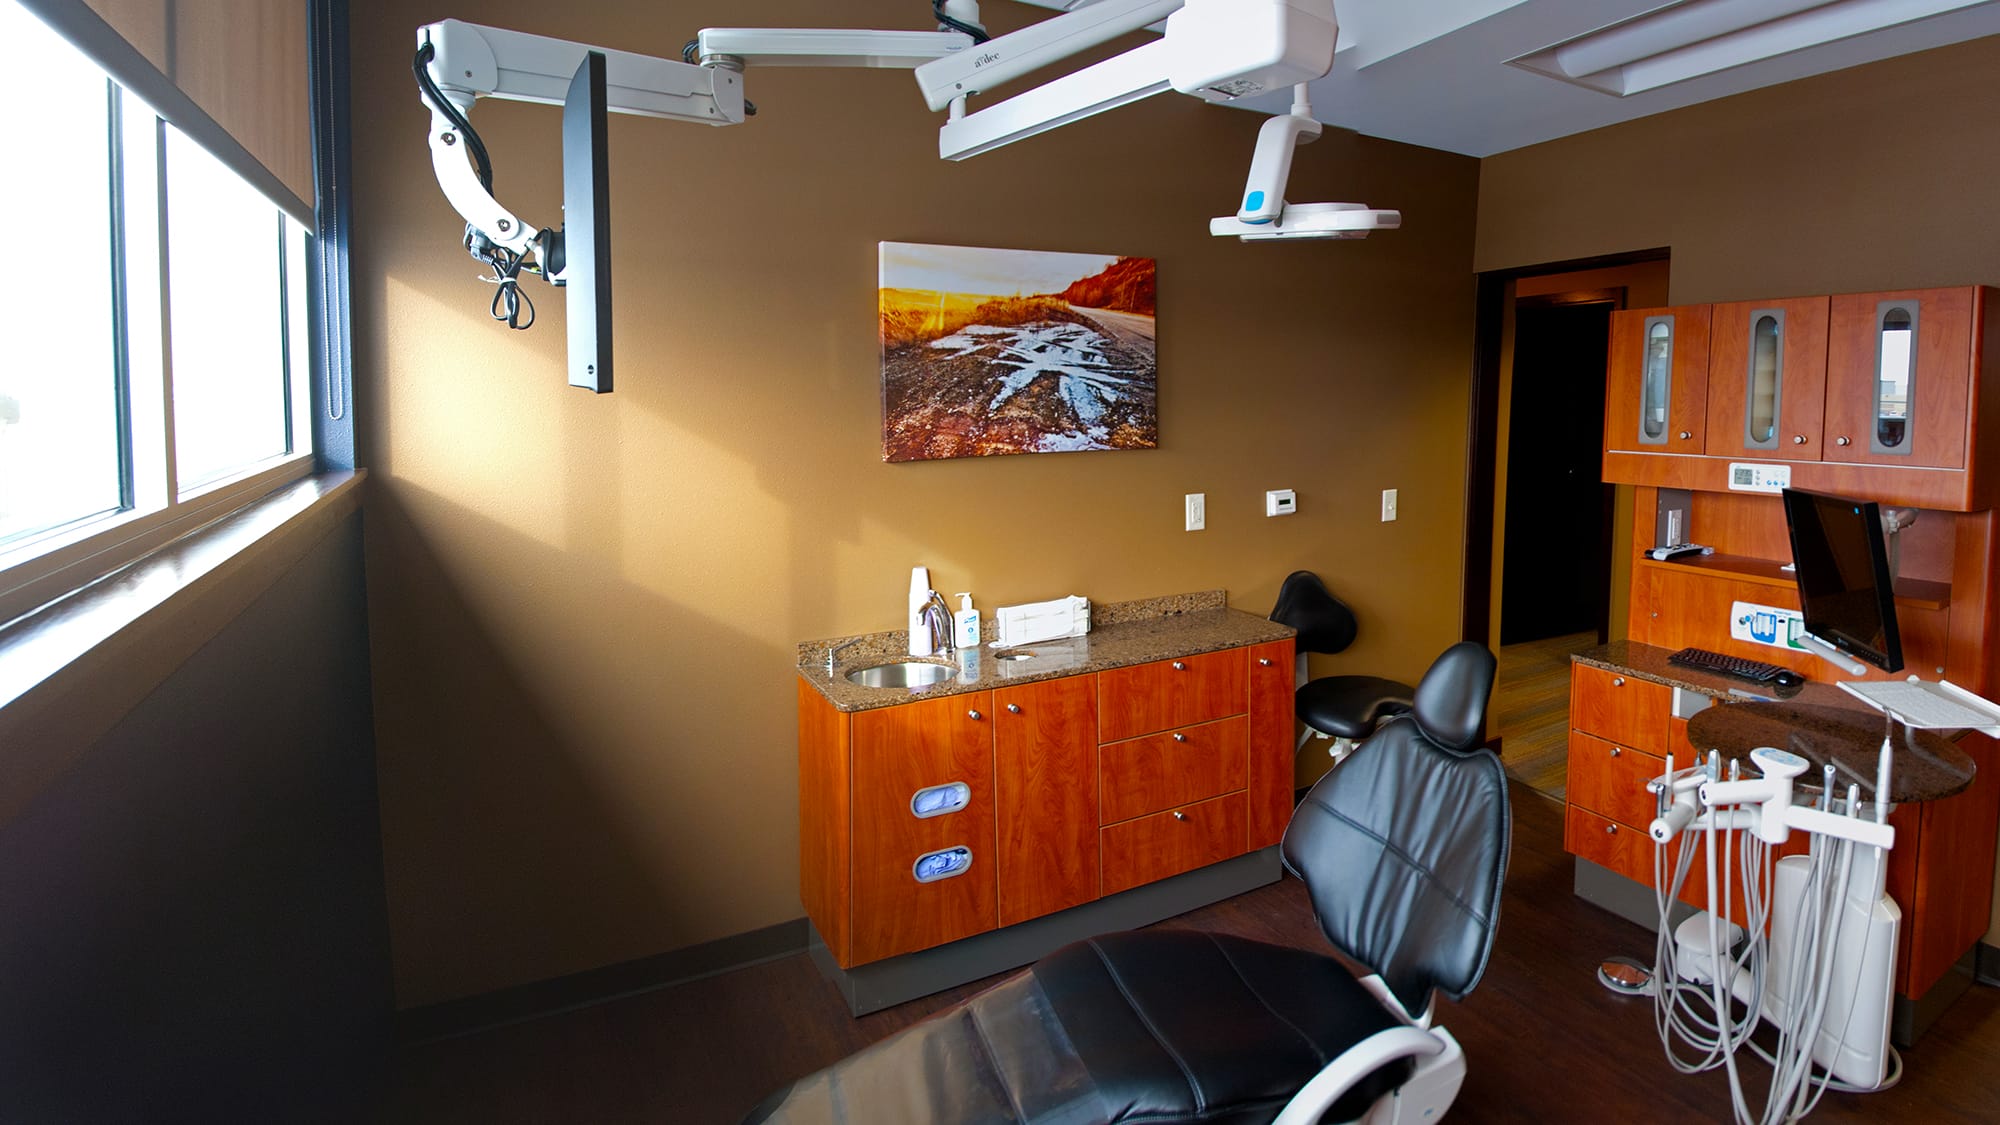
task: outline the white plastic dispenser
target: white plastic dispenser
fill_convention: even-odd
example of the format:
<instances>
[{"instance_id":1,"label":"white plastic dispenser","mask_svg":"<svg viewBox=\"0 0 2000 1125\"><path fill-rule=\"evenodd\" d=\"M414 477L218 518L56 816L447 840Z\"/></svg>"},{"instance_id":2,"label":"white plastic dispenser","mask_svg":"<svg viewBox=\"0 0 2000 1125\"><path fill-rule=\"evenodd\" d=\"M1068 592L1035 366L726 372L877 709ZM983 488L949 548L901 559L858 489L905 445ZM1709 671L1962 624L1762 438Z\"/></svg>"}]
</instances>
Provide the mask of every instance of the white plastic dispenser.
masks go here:
<instances>
[{"instance_id":1,"label":"white plastic dispenser","mask_svg":"<svg viewBox=\"0 0 2000 1125\"><path fill-rule=\"evenodd\" d=\"M931 657L934 651L930 629L924 615L931 593L930 580L927 566L917 566L912 569L908 597L908 653L914 657Z\"/></svg>"},{"instance_id":2,"label":"white plastic dispenser","mask_svg":"<svg viewBox=\"0 0 2000 1125\"><path fill-rule=\"evenodd\" d=\"M962 602L953 620L953 635L955 645L962 651L976 648L980 642L980 615L973 605L969 592L961 592L956 595Z\"/></svg>"}]
</instances>

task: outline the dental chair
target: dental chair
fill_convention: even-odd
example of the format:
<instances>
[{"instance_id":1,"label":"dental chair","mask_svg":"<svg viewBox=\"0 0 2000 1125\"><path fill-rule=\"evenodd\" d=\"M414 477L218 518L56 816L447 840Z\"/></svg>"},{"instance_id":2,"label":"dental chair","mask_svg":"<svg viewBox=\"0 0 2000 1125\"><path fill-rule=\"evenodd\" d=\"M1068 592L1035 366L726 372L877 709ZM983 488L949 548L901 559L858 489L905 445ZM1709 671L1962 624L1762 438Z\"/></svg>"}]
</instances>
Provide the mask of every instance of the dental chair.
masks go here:
<instances>
[{"instance_id":1,"label":"dental chair","mask_svg":"<svg viewBox=\"0 0 2000 1125\"><path fill-rule=\"evenodd\" d=\"M1072 1125L1113 1122L1262 1123L1366 1122L1370 1125L1434 1121L1448 1109L1466 1073L1463 1054L1451 1034L1431 1021L1436 994L1459 1000L1479 982L1493 944L1511 825L1504 773L1495 754L1479 747L1496 662L1488 650L1467 641L1444 652L1416 688L1411 715L1391 720L1316 784L1296 811L1281 846L1285 866L1305 882L1317 920L1331 945L1370 973L1359 980L1332 956L1215 933L1160 928L1103 935L1060 948L1024 972L771 1096L745 1123L917 1125L1007 1122Z\"/></svg>"},{"instance_id":2,"label":"dental chair","mask_svg":"<svg viewBox=\"0 0 2000 1125\"><path fill-rule=\"evenodd\" d=\"M1361 740L1369 736L1383 720L1411 709L1413 689L1402 682L1369 675L1341 675L1308 679L1308 653L1336 654L1348 648L1358 632L1355 616L1313 572L1302 570L1291 573L1284 581L1269 619L1297 630L1295 714L1306 730L1301 733L1295 750L1302 749L1313 735L1335 740L1328 751L1337 763Z\"/></svg>"}]
</instances>

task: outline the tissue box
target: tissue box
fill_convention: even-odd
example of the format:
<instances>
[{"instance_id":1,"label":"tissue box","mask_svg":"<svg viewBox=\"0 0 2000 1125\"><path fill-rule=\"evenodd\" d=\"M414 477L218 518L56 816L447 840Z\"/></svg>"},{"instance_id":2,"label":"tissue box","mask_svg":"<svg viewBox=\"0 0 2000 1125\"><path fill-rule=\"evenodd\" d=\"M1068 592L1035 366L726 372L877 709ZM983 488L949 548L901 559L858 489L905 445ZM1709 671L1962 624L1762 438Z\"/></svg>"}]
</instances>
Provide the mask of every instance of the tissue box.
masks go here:
<instances>
[{"instance_id":1,"label":"tissue box","mask_svg":"<svg viewBox=\"0 0 2000 1125\"><path fill-rule=\"evenodd\" d=\"M1060 599L1005 607L996 610L998 642L1004 647L1012 647L1054 639L1081 636L1090 631L1090 602L1079 595Z\"/></svg>"}]
</instances>

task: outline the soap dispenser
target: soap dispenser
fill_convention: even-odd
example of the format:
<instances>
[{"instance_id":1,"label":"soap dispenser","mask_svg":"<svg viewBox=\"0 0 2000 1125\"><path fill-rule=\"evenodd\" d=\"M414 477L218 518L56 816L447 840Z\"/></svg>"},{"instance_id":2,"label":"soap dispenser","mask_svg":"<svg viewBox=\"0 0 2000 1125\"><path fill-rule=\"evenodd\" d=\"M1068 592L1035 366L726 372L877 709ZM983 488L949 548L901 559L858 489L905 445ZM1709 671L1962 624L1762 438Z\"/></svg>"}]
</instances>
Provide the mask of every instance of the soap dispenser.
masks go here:
<instances>
[{"instance_id":1,"label":"soap dispenser","mask_svg":"<svg viewBox=\"0 0 2000 1125\"><path fill-rule=\"evenodd\" d=\"M928 657L933 655L932 634L924 613L932 595L928 567L918 566L912 569L908 597L908 653L914 657Z\"/></svg>"},{"instance_id":2,"label":"soap dispenser","mask_svg":"<svg viewBox=\"0 0 2000 1125\"><path fill-rule=\"evenodd\" d=\"M961 651L975 649L980 643L980 620L978 611L974 607L969 592L961 592L955 595L961 599L961 605L953 620L953 633L954 643Z\"/></svg>"}]
</instances>

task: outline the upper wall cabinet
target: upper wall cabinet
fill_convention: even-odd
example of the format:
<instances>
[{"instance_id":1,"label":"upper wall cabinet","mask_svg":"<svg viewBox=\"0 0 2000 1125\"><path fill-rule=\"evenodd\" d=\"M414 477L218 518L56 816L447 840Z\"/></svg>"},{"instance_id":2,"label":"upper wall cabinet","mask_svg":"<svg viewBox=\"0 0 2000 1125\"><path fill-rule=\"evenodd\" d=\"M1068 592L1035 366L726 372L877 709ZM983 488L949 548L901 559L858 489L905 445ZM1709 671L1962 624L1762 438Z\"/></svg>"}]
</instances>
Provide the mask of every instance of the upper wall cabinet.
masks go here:
<instances>
[{"instance_id":1,"label":"upper wall cabinet","mask_svg":"<svg viewBox=\"0 0 2000 1125\"><path fill-rule=\"evenodd\" d=\"M1605 433L1607 449L1643 453L1703 454L1710 353L1710 309L1708 305L1614 312L1611 323Z\"/></svg>"},{"instance_id":2,"label":"upper wall cabinet","mask_svg":"<svg viewBox=\"0 0 2000 1125\"><path fill-rule=\"evenodd\" d=\"M1712 305L1706 451L1707 455L1808 461L1820 459L1823 396L1826 377L1829 298L1816 297L1785 300L1731 303Z\"/></svg>"},{"instance_id":3,"label":"upper wall cabinet","mask_svg":"<svg viewBox=\"0 0 2000 1125\"><path fill-rule=\"evenodd\" d=\"M1973 387L1976 289L1958 288L1834 296L1831 300L1823 459L1831 461L1953 469L1965 467L1970 399Z\"/></svg>"}]
</instances>

